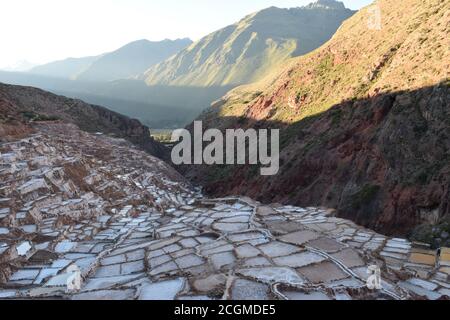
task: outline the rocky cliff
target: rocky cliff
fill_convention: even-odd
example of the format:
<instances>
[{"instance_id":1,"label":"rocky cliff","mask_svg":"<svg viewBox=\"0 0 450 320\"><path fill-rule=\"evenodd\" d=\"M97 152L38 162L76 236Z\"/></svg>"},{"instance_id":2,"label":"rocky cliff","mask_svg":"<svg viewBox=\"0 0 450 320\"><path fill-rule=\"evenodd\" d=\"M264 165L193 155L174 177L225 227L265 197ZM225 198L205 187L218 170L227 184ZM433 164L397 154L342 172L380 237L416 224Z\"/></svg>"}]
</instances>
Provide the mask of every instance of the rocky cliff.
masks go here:
<instances>
[{"instance_id":1,"label":"rocky cliff","mask_svg":"<svg viewBox=\"0 0 450 320\"><path fill-rule=\"evenodd\" d=\"M450 166L449 61L448 39L450 6L448 2L436 0L428 1L409 0L404 1L381 0L362 10L345 22L333 39L315 52L299 58L282 73L261 83L236 89L201 116L207 127L225 128L230 127L281 127L281 169L277 176L266 178L257 175L254 167L193 167L188 169L188 176L205 184L208 191L215 194L247 194L269 202L277 201L305 206L320 205L337 208L340 215L385 233L417 235L418 240L448 242Z\"/></svg>"}]
</instances>

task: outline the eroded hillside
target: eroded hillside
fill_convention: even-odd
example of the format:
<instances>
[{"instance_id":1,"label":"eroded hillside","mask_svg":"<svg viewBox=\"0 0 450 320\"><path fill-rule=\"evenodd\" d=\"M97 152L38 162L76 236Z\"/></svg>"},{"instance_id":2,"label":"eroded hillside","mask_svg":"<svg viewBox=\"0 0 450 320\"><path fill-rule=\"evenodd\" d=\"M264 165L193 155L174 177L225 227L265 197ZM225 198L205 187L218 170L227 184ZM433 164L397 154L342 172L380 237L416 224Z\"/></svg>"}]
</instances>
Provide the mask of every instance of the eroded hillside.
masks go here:
<instances>
[{"instance_id":1,"label":"eroded hillside","mask_svg":"<svg viewBox=\"0 0 450 320\"><path fill-rule=\"evenodd\" d=\"M338 209L340 215L383 232L406 235L419 225L441 225L433 231L425 226L418 238L433 242L433 237L440 243L448 243L448 220L450 209L450 160L449 68L450 54L448 39L449 33L450 5L447 1L433 0L426 1L410 0L405 1L379 0L373 5L363 9L344 23L332 40L319 49L293 62L283 73L259 83L235 89L200 117L209 127L282 127L281 148L281 170L277 176L266 178L253 174L256 170L251 167L193 167L187 170L190 177L207 185L207 190L215 194L246 194L264 201L277 201L302 205L324 205ZM372 24L377 18L379 13L380 29Z\"/></svg>"},{"instance_id":2,"label":"eroded hillside","mask_svg":"<svg viewBox=\"0 0 450 320\"><path fill-rule=\"evenodd\" d=\"M310 52L329 40L342 22L353 15L354 11L347 9L341 2L320 0L313 4L300 8L282 9L273 7L251 14L235 24L222 29L203 38L169 59L149 69L144 76L145 81L150 85L191 86L196 87L223 86L236 86L258 80L273 69L279 67L289 58Z\"/></svg>"}]
</instances>

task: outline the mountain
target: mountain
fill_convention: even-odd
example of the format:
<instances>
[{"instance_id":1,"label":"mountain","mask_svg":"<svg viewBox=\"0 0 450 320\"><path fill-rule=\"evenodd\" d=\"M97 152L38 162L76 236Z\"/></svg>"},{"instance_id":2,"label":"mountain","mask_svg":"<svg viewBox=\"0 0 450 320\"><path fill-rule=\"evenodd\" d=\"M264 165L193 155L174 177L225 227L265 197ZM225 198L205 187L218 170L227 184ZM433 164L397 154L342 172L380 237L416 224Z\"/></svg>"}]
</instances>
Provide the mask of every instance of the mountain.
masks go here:
<instances>
[{"instance_id":1,"label":"mountain","mask_svg":"<svg viewBox=\"0 0 450 320\"><path fill-rule=\"evenodd\" d=\"M106 105L113 110L139 120L153 128L169 128L182 127L188 124L213 102L240 84L256 80L284 66L291 57L308 52L318 47L330 38L343 21L355 12L347 9L339 2L323 0L305 7L290 9L279 9L274 7L252 14L238 23L210 35L192 45L189 39L155 42L144 40L133 42L114 52L92 57L59 61L35 68L28 74L0 72L0 82L26 86L38 87L44 90L84 100L90 103ZM145 70L154 75L158 80L147 79L142 75ZM169 72L177 79L167 81Z\"/></svg>"},{"instance_id":2,"label":"mountain","mask_svg":"<svg viewBox=\"0 0 450 320\"><path fill-rule=\"evenodd\" d=\"M345 9L345 5L341 2L340 2L333 0L319 0L306 6L304 7L310 9L315 9L319 8L324 9L336 9L340 10Z\"/></svg>"},{"instance_id":3,"label":"mountain","mask_svg":"<svg viewBox=\"0 0 450 320\"><path fill-rule=\"evenodd\" d=\"M222 29L207 36L165 61L149 69L143 77L148 85L197 86L201 87L230 85L234 86L255 81L259 79L269 71L282 64L289 58L307 53L317 48L331 38L343 21L352 16L354 12L345 8L342 3L329 0L321 0L314 4L300 8L284 9L273 7L251 14L235 24Z\"/></svg>"},{"instance_id":4,"label":"mountain","mask_svg":"<svg viewBox=\"0 0 450 320\"><path fill-rule=\"evenodd\" d=\"M413 239L440 245L449 245L450 212L450 75L448 42L450 7L449 1L427 0L378 0L346 21L331 40L313 53L293 60L284 71L261 82L235 89L200 116L205 128L281 128L280 172L274 177L259 177L254 166L231 167L227 166L188 167L186 172L193 180L205 184L207 191L215 195L234 194L245 194L266 202L279 202L305 206L323 206L336 208L339 215L386 234L408 235Z\"/></svg>"},{"instance_id":5,"label":"mountain","mask_svg":"<svg viewBox=\"0 0 450 320\"><path fill-rule=\"evenodd\" d=\"M73 58L69 58L64 60L58 61L53 62L35 67L28 72L33 74L38 75L61 78L73 80L77 79L77 77L91 66L93 62L100 58L100 56L92 56L94 57Z\"/></svg>"},{"instance_id":6,"label":"mountain","mask_svg":"<svg viewBox=\"0 0 450 320\"><path fill-rule=\"evenodd\" d=\"M20 116L20 118L28 118L28 120L59 120L77 125L82 130L93 133L101 132L119 138L123 138L138 146L152 155L165 159L167 158L167 151L164 146L155 141L150 137L149 128L141 124L138 120L132 119L102 107L88 104L80 100L70 99L63 96L59 96L36 88L8 85L0 83L0 104L5 112L8 111ZM3 132L1 138L7 136L7 132ZM11 113L5 113L7 120ZM15 132L16 128L12 126L11 130Z\"/></svg>"},{"instance_id":7,"label":"mountain","mask_svg":"<svg viewBox=\"0 0 450 320\"><path fill-rule=\"evenodd\" d=\"M96 56L79 58L70 58L35 67L29 71L33 74L51 77L56 77L74 80L89 81L110 81L129 78L140 74L152 66L168 58L188 46L193 42L189 39L180 39L176 40L165 40L157 42L153 42L148 40L139 40L128 44L112 52Z\"/></svg>"},{"instance_id":8,"label":"mountain","mask_svg":"<svg viewBox=\"0 0 450 320\"><path fill-rule=\"evenodd\" d=\"M188 46L193 42L189 39L179 39L175 40L165 40L158 42L154 42L146 40L141 40L130 43L113 52L104 55L95 61L85 70L78 75L75 79L87 81L109 81L129 78L140 74L154 65L168 58Z\"/></svg>"}]
</instances>

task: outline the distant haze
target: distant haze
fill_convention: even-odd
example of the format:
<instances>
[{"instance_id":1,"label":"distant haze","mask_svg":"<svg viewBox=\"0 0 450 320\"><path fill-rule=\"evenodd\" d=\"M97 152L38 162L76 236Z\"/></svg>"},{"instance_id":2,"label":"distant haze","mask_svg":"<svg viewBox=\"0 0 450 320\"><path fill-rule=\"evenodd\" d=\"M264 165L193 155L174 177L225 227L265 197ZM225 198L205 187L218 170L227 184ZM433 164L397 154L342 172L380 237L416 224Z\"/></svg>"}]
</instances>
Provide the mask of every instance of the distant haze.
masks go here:
<instances>
[{"instance_id":1,"label":"distant haze","mask_svg":"<svg viewBox=\"0 0 450 320\"><path fill-rule=\"evenodd\" d=\"M2 0L0 7L3 14L0 20L0 28L2 32L2 49L0 53L0 69L16 65L18 61L30 61L37 64L73 57L93 56L115 50L124 44L140 39L148 39L154 41L166 39L190 38L196 40L212 32L237 21L245 15L270 6L285 7L297 7L313 2L309 0L234 0L222 1L200 0L167 0L163 1L151 0L63 0ZM370 4L373 0L343 0L348 8L355 9Z\"/></svg>"}]
</instances>

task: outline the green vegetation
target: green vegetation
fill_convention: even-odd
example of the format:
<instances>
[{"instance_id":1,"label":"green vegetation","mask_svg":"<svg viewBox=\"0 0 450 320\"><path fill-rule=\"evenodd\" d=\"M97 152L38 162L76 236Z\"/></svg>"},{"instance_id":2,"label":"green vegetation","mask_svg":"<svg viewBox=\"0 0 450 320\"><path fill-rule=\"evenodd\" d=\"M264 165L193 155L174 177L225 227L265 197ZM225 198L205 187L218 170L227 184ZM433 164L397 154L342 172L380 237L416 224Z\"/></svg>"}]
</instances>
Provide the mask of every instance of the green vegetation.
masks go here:
<instances>
[{"instance_id":1,"label":"green vegetation","mask_svg":"<svg viewBox=\"0 0 450 320\"><path fill-rule=\"evenodd\" d=\"M31 111L26 111L21 113L23 117L29 121L43 121L41 122L50 121L56 121L60 120L59 118L55 116L51 116L40 114L35 113Z\"/></svg>"},{"instance_id":2,"label":"green vegetation","mask_svg":"<svg viewBox=\"0 0 450 320\"><path fill-rule=\"evenodd\" d=\"M168 144L172 143L172 131L170 130L151 130L150 136L156 141L164 144Z\"/></svg>"},{"instance_id":3,"label":"green vegetation","mask_svg":"<svg viewBox=\"0 0 450 320\"><path fill-rule=\"evenodd\" d=\"M296 98L295 100L297 104L298 104L307 99L309 95L310 94L309 89L305 88L300 88L298 92L297 93Z\"/></svg>"},{"instance_id":4,"label":"green vegetation","mask_svg":"<svg viewBox=\"0 0 450 320\"><path fill-rule=\"evenodd\" d=\"M221 117L209 121L220 125L224 118L234 120L226 126L233 127L241 116L247 116L263 124L279 124L282 129L280 139L283 161L280 174L273 178L273 186L281 190L275 197L283 200L325 203L363 224L403 232L419 222L419 215L432 222L439 214L445 214L447 174L450 161L447 155L449 117L445 102L448 87L442 90L437 83L449 87L448 71L443 64L450 59L442 29L447 23L446 16L438 17L432 13L436 7L442 12L449 12L450 3L437 0L423 1L411 0L410 6L402 7L400 2L382 0L384 20L382 30L372 31L367 29L368 10L362 10L343 24L332 40L317 50L296 59L291 59L284 69L257 83L240 87L227 96L217 112ZM318 161L312 182L300 176L296 188L285 187L285 176L296 174L296 167ZM237 187L238 183L250 176L249 185L262 181L258 176L244 175L227 178L235 183L232 187L246 192L245 186ZM248 94L257 90L263 92L263 98L246 105ZM425 232L416 238L429 242L442 234ZM316 193L316 184L326 188L325 199ZM271 198L270 191L262 190L262 197ZM425 10L431 14L429 20L422 17ZM420 35L420 28L427 28L427 35ZM202 173L207 176L210 170L206 169Z\"/></svg>"},{"instance_id":5,"label":"green vegetation","mask_svg":"<svg viewBox=\"0 0 450 320\"><path fill-rule=\"evenodd\" d=\"M290 125L321 114L344 101L359 101L371 95L402 91L414 87L421 87L435 84L445 79L445 72L442 63L448 55L443 38L436 35L437 28L430 25L423 17L435 15L434 11L442 13L449 6L435 0L431 5L418 11L409 8L393 26L383 28L382 32L365 34L366 30L367 13L363 10L344 23L332 40L319 49L292 61L284 70L251 86L241 87L239 93L245 98L245 87L248 91L263 91L265 96L272 97L272 112L264 117L266 121L281 122ZM281 147L284 148L297 140L298 127L295 125L281 133ZM415 123L411 128L418 139L422 137L429 131L426 120L424 123ZM392 111L394 113L403 113L405 108L411 108L407 96L404 101L398 101ZM343 120L341 111L331 111L331 126L335 127ZM240 117L239 111L227 109L226 104L222 109L221 116ZM444 57L444 60L426 56L432 51L426 48L434 44L438 54ZM418 49L405 52L404 42L411 46L411 40ZM252 103L239 108L241 114L246 114ZM442 24L446 17L436 17L435 25ZM427 37L426 46L420 46L420 37ZM398 12L398 5L391 1L392 12ZM442 84L448 86L449 81L448 77ZM309 144L306 149L307 153L313 145ZM245 104L250 99L241 99ZM291 104L292 99L296 105ZM421 7L418 1L417 7Z\"/></svg>"},{"instance_id":6,"label":"green vegetation","mask_svg":"<svg viewBox=\"0 0 450 320\"><path fill-rule=\"evenodd\" d=\"M375 198L378 194L381 188L380 186L376 185L374 185L366 184L362 189L351 197L351 207L354 209L361 209L362 207L367 205L371 203Z\"/></svg>"}]
</instances>

